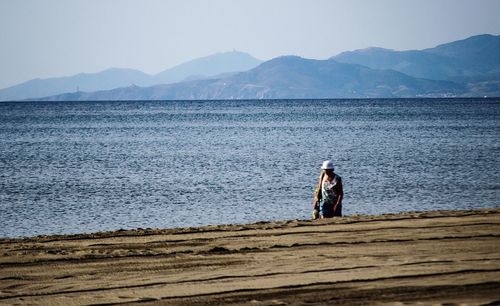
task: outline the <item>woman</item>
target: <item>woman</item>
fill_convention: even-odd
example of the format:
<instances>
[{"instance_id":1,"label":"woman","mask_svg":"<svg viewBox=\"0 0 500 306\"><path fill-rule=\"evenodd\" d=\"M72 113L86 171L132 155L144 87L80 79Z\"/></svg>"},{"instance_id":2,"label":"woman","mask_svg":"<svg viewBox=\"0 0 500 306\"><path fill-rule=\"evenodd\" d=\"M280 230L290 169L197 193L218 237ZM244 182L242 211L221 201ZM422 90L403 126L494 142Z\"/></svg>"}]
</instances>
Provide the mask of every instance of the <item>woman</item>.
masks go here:
<instances>
[{"instance_id":1,"label":"woman","mask_svg":"<svg viewBox=\"0 0 500 306\"><path fill-rule=\"evenodd\" d=\"M317 185L314 201L314 210L319 211L321 218L329 218L335 216L342 216L342 206L343 190L341 177L334 173L334 165L330 160L326 160L321 167L322 171L320 175L318 186ZM317 215L312 217L316 219Z\"/></svg>"}]
</instances>

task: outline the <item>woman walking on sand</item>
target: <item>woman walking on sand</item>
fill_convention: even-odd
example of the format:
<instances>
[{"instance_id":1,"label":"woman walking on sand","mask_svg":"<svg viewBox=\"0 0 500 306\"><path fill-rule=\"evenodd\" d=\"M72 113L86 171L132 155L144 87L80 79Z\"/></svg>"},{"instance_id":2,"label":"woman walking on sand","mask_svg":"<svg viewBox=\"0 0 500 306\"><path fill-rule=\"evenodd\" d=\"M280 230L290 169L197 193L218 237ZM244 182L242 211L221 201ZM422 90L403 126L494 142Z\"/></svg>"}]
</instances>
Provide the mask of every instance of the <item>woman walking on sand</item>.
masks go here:
<instances>
[{"instance_id":1,"label":"woman walking on sand","mask_svg":"<svg viewBox=\"0 0 500 306\"><path fill-rule=\"evenodd\" d=\"M318 218L318 211L321 218L328 218L336 216L342 216L342 206L343 190L341 177L334 172L334 165L329 159L323 162L321 169L322 169L320 176L318 185L316 189L313 205L315 214L313 217L314 219Z\"/></svg>"}]
</instances>

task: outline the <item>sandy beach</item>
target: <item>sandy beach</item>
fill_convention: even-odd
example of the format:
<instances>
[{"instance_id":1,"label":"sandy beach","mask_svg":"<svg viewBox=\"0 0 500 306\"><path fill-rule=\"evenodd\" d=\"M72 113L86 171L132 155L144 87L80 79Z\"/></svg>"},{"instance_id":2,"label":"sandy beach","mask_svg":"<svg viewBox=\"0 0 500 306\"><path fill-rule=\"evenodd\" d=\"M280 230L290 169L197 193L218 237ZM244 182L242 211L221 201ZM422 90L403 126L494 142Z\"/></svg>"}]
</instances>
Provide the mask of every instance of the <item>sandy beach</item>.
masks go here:
<instances>
[{"instance_id":1,"label":"sandy beach","mask_svg":"<svg viewBox=\"0 0 500 306\"><path fill-rule=\"evenodd\" d=\"M327 305L375 305L379 304L402 305L500 305L500 208L471 211L444 211L420 212L373 216L353 216L319 221L297 220L238 225L207 226L198 228L125 230L101 233L0 240L0 304L72 305L105 304L232 305L286 305L290 304Z\"/></svg>"}]
</instances>

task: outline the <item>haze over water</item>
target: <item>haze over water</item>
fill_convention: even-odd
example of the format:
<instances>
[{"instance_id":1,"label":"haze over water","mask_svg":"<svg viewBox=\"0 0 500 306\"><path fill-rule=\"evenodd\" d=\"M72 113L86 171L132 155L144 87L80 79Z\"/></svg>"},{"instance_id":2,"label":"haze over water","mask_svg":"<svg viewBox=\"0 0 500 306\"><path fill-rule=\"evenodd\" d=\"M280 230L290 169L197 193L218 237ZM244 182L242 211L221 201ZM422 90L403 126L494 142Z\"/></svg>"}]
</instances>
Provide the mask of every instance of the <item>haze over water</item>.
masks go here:
<instances>
[{"instance_id":1,"label":"haze over water","mask_svg":"<svg viewBox=\"0 0 500 306\"><path fill-rule=\"evenodd\" d=\"M290 219L305 219L310 217L313 192L323 159L332 159L337 165L336 171L344 180L344 214L374 214L443 209L469 209L500 206L500 99L394 99L390 100L325 100L128 102L0 103L0 237L8 237L89 232L124 228L175 227Z\"/></svg>"}]
</instances>

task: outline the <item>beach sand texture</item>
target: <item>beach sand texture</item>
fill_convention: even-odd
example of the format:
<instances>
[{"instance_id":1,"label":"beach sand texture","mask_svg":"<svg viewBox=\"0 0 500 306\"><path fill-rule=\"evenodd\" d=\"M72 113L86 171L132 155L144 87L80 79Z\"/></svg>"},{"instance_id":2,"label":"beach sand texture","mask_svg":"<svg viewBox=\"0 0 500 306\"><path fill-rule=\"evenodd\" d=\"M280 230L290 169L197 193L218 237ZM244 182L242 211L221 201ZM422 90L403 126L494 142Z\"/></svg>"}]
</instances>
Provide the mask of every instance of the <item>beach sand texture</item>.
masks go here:
<instances>
[{"instance_id":1,"label":"beach sand texture","mask_svg":"<svg viewBox=\"0 0 500 306\"><path fill-rule=\"evenodd\" d=\"M0 304L72 305L112 303L186 305L375 305L379 304L402 305L500 305L500 208L471 211L442 211L406 213L377 216L354 216L317 221L301 220L177 229L144 229L88 234L0 240Z\"/></svg>"}]
</instances>

